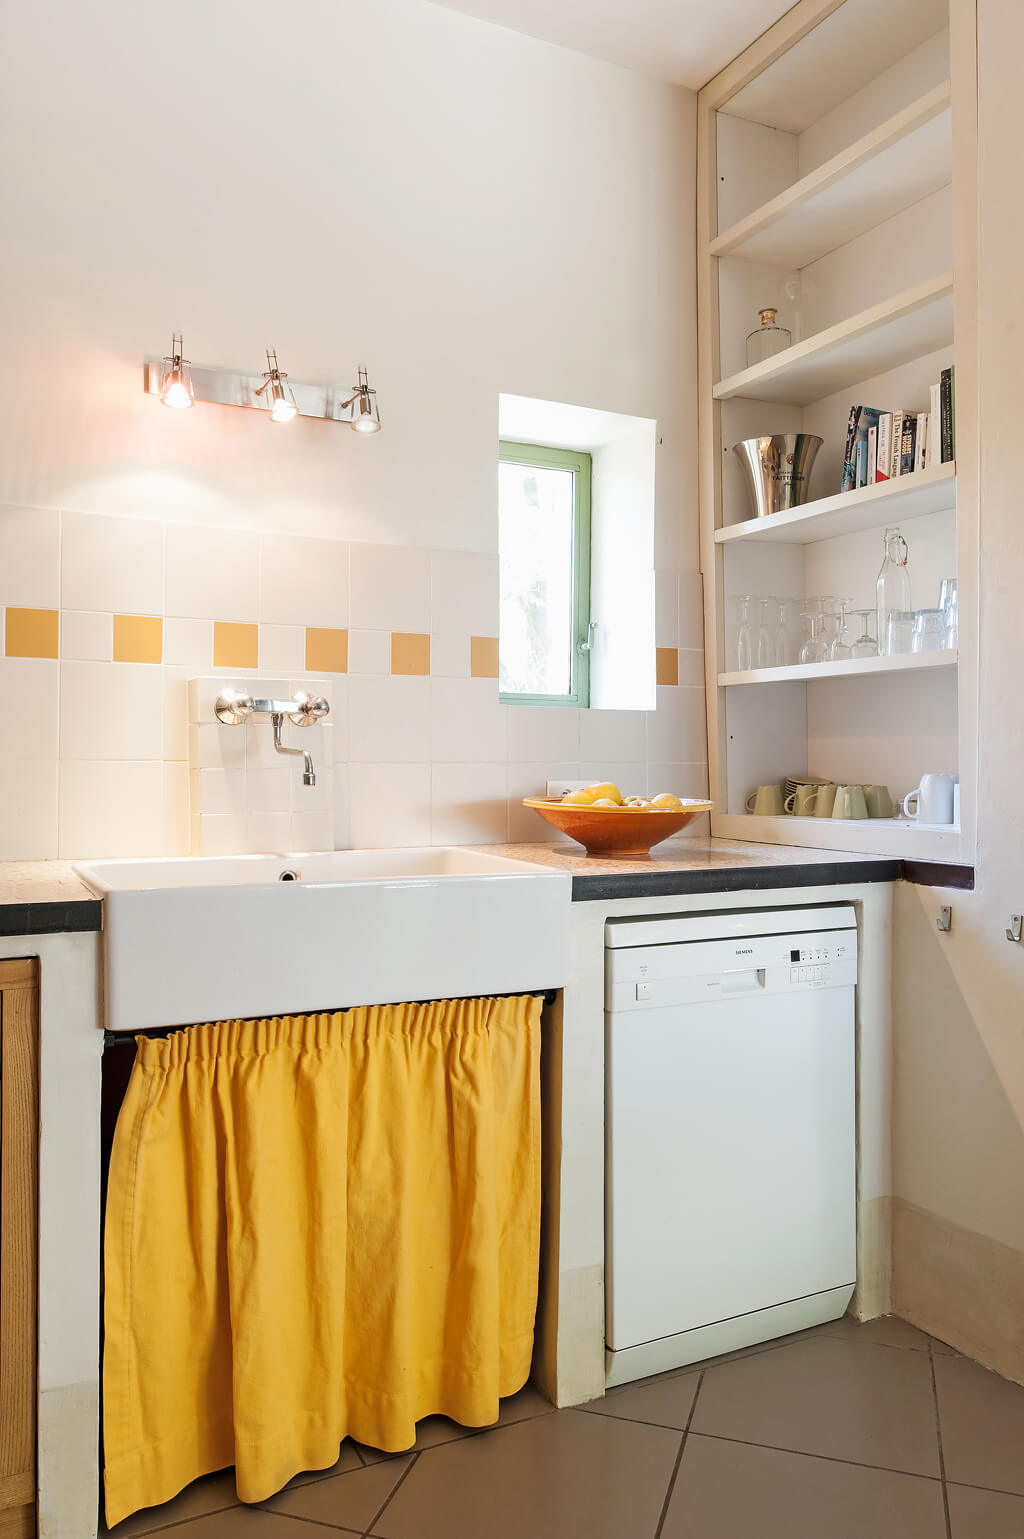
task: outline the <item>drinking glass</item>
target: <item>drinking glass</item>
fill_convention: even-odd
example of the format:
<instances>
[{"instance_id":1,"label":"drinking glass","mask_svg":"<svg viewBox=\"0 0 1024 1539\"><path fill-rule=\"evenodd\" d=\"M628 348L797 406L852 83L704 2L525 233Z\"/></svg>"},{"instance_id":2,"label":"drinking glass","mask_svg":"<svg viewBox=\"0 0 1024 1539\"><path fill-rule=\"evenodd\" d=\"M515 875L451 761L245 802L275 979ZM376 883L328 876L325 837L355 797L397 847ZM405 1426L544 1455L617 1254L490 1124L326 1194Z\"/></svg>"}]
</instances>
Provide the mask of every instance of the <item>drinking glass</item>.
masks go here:
<instances>
[{"instance_id":1,"label":"drinking glass","mask_svg":"<svg viewBox=\"0 0 1024 1539\"><path fill-rule=\"evenodd\" d=\"M834 634L829 642L828 653L829 660L844 660L853 657L852 648L847 637L847 617L852 600L848 599L838 599L839 611Z\"/></svg>"},{"instance_id":2,"label":"drinking glass","mask_svg":"<svg viewBox=\"0 0 1024 1539\"><path fill-rule=\"evenodd\" d=\"M940 586L939 605L945 616L945 634L941 645L948 649L955 649L958 644L958 584L955 578L942 579Z\"/></svg>"},{"instance_id":3,"label":"drinking glass","mask_svg":"<svg viewBox=\"0 0 1024 1539\"><path fill-rule=\"evenodd\" d=\"M851 645L851 654L855 659L879 656L877 640L874 631L877 624L877 607L863 609L853 609L850 614L861 617L861 633Z\"/></svg>"},{"instance_id":4,"label":"drinking glass","mask_svg":"<svg viewBox=\"0 0 1024 1539\"><path fill-rule=\"evenodd\" d=\"M913 650L914 611L889 610L887 618L886 655L907 655Z\"/></svg>"},{"instance_id":5,"label":"drinking glass","mask_svg":"<svg viewBox=\"0 0 1024 1539\"><path fill-rule=\"evenodd\" d=\"M786 666L792 663L793 651L790 641L790 599L778 599L776 603L776 618L773 649L775 666Z\"/></svg>"},{"instance_id":6,"label":"drinking glass","mask_svg":"<svg viewBox=\"0 0 1024 1539\"><path fill-rule=\"evenodd\" d=\"M776 602L774 598L767 597L759 599L759 619L756 640L756 668L763 668L772 666L774 662L774 645L770 621L770 606L774 606Z\"/></svg>"},{"instance_id":7,"label":"drinking glass","mask_svg":"<svg viewBox=\"0 0 1024 1539\"><path fill-rule=\"evenodd\" d=\"M739 615L739 627L737 639L737 666L740 671L749 671L753 665L753 656L752 635L749 614L752 595L738 597Z\"/></svg>"},{"instance_id":8,"label":"drinking glass","mask_svg":"<svg viewBox=\"0 0 1024 1539\"><path fill-rule=\"evenodd\" d=\"M801 648L800 653L800 664L822 663L826 658L826 646L818 631L823 618L820 611L816 609L804 610L804 618L808 621L810 635Z\"/></svg>"},{"instance_id":9,"label":"drinking glass","mask_svg":"<svg viewBox=\"0 0 1024 1539\"><path fill-rule=\"evenodd\" d=\"M912 651L916 653L943 649L947 632L946 615L942 609L924 609L916 611L914 615L912 637Z\"/></svg>"}]
</instances>

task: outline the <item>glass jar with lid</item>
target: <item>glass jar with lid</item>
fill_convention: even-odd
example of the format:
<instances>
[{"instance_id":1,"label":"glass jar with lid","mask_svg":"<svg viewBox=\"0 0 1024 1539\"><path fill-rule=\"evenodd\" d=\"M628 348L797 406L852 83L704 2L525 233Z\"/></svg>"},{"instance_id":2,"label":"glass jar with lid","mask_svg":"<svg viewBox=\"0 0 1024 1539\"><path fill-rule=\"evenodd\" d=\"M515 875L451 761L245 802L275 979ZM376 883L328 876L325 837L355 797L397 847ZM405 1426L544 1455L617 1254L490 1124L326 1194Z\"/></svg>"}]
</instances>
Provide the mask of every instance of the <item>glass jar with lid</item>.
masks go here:
<instances>
[{"instance_id":1,"label":"glass jar with lid","mask_svg":"<svg viewBox=\"0 0 1024 1539\"><path fill-rule=\"evenodd\" d=\"M777 310L773 307L766 307L759 310L760 326L746 337L746 355L748 368L789 348L792 342L791 332L777 324L776 319Z\"/></svg>"}]
</instances>

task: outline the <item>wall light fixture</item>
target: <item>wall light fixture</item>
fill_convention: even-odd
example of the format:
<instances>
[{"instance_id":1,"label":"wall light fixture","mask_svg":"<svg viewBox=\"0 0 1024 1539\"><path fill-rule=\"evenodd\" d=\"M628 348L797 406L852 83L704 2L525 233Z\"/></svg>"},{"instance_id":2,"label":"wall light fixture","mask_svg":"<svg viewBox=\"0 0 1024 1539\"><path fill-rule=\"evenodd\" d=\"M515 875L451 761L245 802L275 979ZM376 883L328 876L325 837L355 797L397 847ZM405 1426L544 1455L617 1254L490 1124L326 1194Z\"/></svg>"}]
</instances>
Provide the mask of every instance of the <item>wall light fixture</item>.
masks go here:
<instances>
[{"instance_id":1,"label":"wall light fixture","mask_svg":"<svg viewBox=\"0 0 1024 1539\"><path fill-rule=\"evenodd\" d=\"M297 415L344 423L362 435L379 432L381 424L375 389L369 386L366 366L358 367L358 383L345 390L337 387L295 382L279 367L275 350L267 350L267 368L261 375L191 364L181 356L181 335L175 334L170 358L147 357L144 361L144 389L170 406L191 406L195 401L243 407L267 413L274 422L287 422Z\"/></svg>"},{"instance_id":2,"label":"wall light fixture","mask_svg":"<svg viewBox=\"0 0 1024 1539\"><path fill-rule=\"evenodd\" d=\"M288 422L299 412L293 393L287 383L287 374L279 370L276 350L267 350L268 371L264 371L265 383L257 393L258 396L267 393L271 418L274 422Z\"/></svg>"},{"instance_id":3,"label":"wall light fixture","mask_svg":"<svg viewBox=\"0 0 1024 1539\"><path fill-rule=\"evenodd\" d=\"M177 409L193 407L195 398L189 363L182 355L182 334L174 334L172 341L172 354L162 360L168 367L163 371L160 387L160 399L165 406Z\"/></svg>"}]
</instances>

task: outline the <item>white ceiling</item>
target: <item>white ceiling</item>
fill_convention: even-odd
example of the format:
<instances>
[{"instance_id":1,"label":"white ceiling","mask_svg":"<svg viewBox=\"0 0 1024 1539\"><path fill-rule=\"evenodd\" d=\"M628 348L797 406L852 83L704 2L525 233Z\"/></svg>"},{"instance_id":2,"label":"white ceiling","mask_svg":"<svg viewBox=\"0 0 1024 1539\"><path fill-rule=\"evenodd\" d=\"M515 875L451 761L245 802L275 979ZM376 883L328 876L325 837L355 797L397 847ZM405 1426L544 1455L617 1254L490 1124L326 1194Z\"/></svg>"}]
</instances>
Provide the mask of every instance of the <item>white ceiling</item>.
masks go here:
<instances>
[{"instance_id":1,"label":"white ceiling","mask_svg":"<svg viewBox=\"0 0 1024 1539\"><path fill-rule=\"evenodd\" d=\"M493 23L670 81L698 89L790 8L794 0L438 0L442 5Z\"/></svg>"}]
</instances>

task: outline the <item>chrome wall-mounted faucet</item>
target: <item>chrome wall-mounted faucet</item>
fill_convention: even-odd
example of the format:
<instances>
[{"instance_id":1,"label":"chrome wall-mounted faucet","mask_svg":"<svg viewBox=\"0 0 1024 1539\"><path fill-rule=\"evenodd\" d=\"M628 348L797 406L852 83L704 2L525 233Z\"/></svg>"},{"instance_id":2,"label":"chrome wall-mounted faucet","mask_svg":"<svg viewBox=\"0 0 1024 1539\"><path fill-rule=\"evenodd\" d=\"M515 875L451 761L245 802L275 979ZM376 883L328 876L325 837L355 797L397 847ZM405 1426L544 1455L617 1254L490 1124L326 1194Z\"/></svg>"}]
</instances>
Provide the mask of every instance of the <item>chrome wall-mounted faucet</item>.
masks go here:
<instances>
[{"instance_id":1,"label":"chrome wall-mounted faucet","mask_svg":"<svg viewBox=\"0 0 1024 1539\"><path fill-rule=\"evenodd\" d=\"M311 787L316 783L312 759L309 752L300 748L286 747L282 741L282 729L285 716L296 726L310 727L329 714L329 705L326 699L299 691L289 700L255 698L236 690L226 690L218 696L215 706L216 717L223 725L243 725L253 714L270 714L272 721L274 750L283 755L304 757L303 785Z\"/></svg>"}]
</instances>

